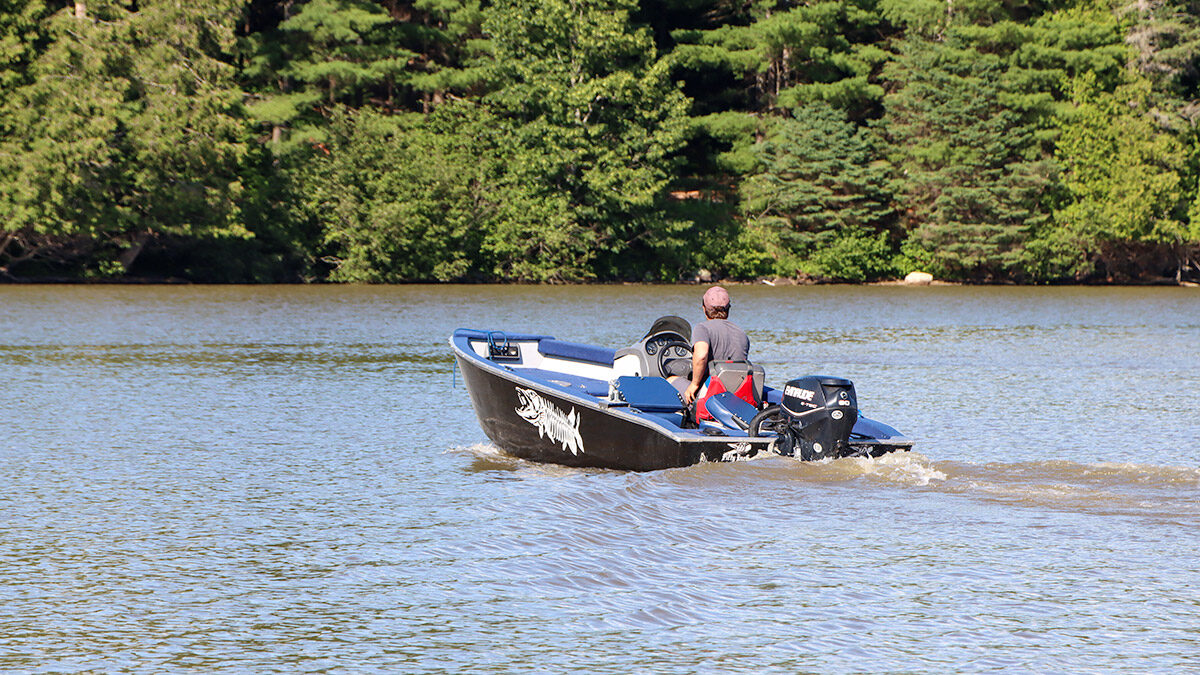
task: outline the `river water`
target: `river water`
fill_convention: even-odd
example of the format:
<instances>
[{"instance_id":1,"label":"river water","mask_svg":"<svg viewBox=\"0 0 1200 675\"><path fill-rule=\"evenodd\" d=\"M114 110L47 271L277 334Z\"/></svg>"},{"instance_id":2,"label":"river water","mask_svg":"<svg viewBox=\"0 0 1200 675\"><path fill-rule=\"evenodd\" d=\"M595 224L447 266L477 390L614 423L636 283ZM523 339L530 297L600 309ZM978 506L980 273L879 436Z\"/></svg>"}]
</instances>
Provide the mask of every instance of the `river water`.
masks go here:
<instances>
[{"instance_id":1,"label":"river water","mask_svg":"<svg viewBox=\"0 0 1200 675\"><path fill-rule=\"evenodd\" d=\"M909 455L804 464L780 458L643 473L569 469L508 459L483 436L453 367L446 339L456 326L529 331L617 347L633 342L660 313L699 319L698 287L116 287L0 286L0 672L606 672L1171 671L1200 669L1200 293L1177 288L733 287L733 319L746 328L772 385L808 372L854 379L865 414L898 427L918 443Z\"/></svg>"}]
</instances>

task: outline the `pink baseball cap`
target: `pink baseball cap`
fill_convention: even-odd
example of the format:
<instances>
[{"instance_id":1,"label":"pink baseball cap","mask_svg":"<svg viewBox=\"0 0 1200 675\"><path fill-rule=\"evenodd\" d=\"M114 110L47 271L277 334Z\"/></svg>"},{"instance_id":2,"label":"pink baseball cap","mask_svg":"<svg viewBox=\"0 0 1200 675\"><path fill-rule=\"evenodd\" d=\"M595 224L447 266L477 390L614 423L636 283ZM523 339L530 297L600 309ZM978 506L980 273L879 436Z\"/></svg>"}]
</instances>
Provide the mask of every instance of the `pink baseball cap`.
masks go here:
<instances>
[{"instance_id":1,"label":"pink baseball cap","mask_svg":"<svg viewBox=\"0 0 1200 675\"><path fill-rule=\"evenodd\" d=\"M713 309L728 308L730 305L730 297L726 289L719 286L713 286L706 291L703 297L703 306L707 309Z\"/></svg>"}]
</instances>

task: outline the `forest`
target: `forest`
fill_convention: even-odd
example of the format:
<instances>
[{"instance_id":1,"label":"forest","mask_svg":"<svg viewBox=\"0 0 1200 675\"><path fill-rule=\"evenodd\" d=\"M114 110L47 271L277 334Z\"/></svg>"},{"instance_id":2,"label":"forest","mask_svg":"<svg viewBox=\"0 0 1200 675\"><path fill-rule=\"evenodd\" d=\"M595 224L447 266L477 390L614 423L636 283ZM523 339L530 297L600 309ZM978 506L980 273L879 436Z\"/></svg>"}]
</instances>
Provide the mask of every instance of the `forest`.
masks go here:
<instances>
[{"instance_id":1,"label":"forest","mask_svg":"<svg viewBox=\"0 0 1200 675\"><path fill-rule=\"evenodd\" d=\"M940 279L973 283L1186 283L1200 276L1200 0L74 0L0 0L0 281L399 282L559 282L782 278L810 282L870 282L924 270Z\"/></svg>"}]
</instances>

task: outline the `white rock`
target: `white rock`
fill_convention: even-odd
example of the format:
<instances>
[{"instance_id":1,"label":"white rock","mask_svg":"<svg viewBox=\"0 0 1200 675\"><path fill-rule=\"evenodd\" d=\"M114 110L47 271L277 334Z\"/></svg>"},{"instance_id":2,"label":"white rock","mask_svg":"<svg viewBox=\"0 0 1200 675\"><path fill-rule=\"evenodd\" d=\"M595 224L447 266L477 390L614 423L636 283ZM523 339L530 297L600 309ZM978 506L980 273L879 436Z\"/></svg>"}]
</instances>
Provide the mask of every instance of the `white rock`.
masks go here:
<instances>
[{"instance_id":1,"label":"white rock","mask_svg":"<svg viewBox=\"0 0 1200 675\"><path fill-rule=\"evenodd\" d=\"M910 285L928 285L932 283L933 277L930 273L915 271L908 274L904 279L904 283Z\"/></svg>"}]
</instances>

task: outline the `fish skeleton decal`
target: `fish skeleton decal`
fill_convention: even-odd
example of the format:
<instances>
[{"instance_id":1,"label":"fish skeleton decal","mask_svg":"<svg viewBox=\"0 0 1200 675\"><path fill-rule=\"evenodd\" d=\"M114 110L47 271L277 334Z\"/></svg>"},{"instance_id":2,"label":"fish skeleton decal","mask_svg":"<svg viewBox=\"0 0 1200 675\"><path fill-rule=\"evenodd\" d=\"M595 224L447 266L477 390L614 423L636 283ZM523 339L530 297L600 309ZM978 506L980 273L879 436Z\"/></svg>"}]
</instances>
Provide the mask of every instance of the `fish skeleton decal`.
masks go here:
<instances>
[{"instance_id":1,"label":"fish skeleton decal","mask_svg":"<svg viewBox=\"0 0 1200 675\"><path fill-rule=\"evenodd\" d=\"M576 456L584 451L582 439L578 429L580 418L573 407L569 414L565 413L535 391L518 387L516 391L520 406L515 409L516 413L538 429L540 437L547 437L555 443L561 443L563 450L569 450Z\"/></svg>"},{"instance_id":2,"label":"fish skeleton decal","mask_svg":"<svg viewBox=\"0 0 1200 675\"><path fill-rule=\"evenodd\" d=\"M757 453L751 443L747 442L732 442L727 444L730 449L723 454L722 461L737 461L747 459Z\"/></svg>"}]
</instances>

